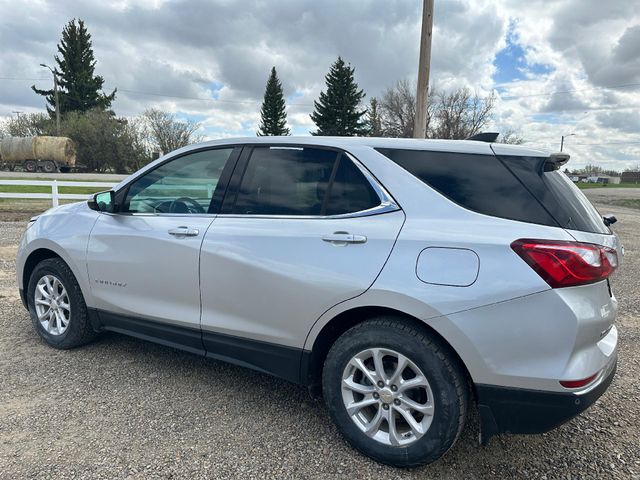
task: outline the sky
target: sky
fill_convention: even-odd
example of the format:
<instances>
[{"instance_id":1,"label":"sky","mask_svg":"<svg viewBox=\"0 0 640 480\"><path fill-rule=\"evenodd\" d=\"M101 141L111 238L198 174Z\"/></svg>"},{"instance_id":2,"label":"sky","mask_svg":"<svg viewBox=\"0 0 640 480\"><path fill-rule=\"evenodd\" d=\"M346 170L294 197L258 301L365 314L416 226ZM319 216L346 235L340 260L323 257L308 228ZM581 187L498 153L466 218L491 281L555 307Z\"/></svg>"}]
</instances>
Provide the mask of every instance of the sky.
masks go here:
<instances>
[{"instance_id":1,"label":"sky","mask_svg":"<svg viewBox=\"0 0 640 480\"><path fill-rule=\"evenodd\" d=\"M400 80L416 81L421 17L421 0L55 0L0 0L0 117L44 110L44 99L31 91L30 87L51 88L51 74L38 64L52 63L63 26L72 18L84 19L92 38L97 65L96 72L105 78L105 91L119 88L113 108L118 116L136 116L149 107L167 109L181 118L202 122L201 134L208 139L256 135L260 105L270 68L275 65L284 87L289 125L293 134L306 135L315 128L309 117L331 63L340 55L355 68L356 81L367 93L366 102ZM515 130L529 145L557 152L563 134L572 169L594 164L613 170L640 167L640 9L634 0L435 0L431 72L431 83L443 91L466 86L484 96L493 91L498 96L493 119L486 130L497 131Z\"/></svg>"}]
</instances>

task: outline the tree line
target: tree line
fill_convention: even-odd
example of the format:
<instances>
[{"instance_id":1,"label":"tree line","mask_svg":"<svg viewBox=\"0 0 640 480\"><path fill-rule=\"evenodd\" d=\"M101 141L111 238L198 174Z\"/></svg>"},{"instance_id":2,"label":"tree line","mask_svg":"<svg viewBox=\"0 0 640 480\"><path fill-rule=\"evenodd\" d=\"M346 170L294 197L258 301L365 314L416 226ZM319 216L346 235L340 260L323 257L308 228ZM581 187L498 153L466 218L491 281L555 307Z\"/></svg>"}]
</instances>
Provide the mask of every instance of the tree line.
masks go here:
<instances>
[{"instance_id":1,"label":"tree line","mask_svg":"<svg viewBox=\"0 0 640 480\"><path fill-rule=\"evenodd\" d=\"M19 115L0 124L0 135L22 136L59 135L70 137L77 144L77 162L89 171L126 173L140 168L158 155L201 140L201 124L158 109L149 109L134 118L118 117L110 107L117 96L117 88L109 93L103 92L104 78L95 74L96 61L92 47L91 36L82 20L72 19L64 28L57 49L54 72L58 82L58 101L53 89L45 90L31 86L32 90L46 99L46 113ZM325 88L321 91L310 116L316 128L311 135L412 137L416 103L415 86L405 79L386 89L379 98L373 97L365 104L366 93L357 85L354 67L338 56L325 77ZM481 131L491 120L495 102L495 95L481 96L465 88L449 91L431 89L427 108L428 121L427 137L462 139ZM268 77L261 107L257 135L289 135L291 131L287 123L286 101L282 85L274 65ZM509 143L521 143L522 139L512 131L502 138ZM56 105L60 114L59 133L55 120Z\"/></svg>"},{"instance_id":2,"label":"tree line","mask_svg":"<svg viewBox=\"0 0 640 480\"><path fill-rule=\"evenodd\" d=\"M355 68L338 56L325 78L325 88L314 103L314 110L310 116L317 128L311 135L398 137L411 138L413 134L416 109L416 87L407 80L401 80L384 91L380 98L372 97L365 109L362 103L366 95L355 80ZM483 97L467 88L445 91L432 87L427 106L427 138L454 139L465 139L481 131L491 121L496 99L493 93ZM258 135L288 135L286 104L281 82L274 66L268 78L261 109L261 117ZM524 140L513 130L508 130L502 137L502 142L519 144Z\"/></svg>"}]
</instances>

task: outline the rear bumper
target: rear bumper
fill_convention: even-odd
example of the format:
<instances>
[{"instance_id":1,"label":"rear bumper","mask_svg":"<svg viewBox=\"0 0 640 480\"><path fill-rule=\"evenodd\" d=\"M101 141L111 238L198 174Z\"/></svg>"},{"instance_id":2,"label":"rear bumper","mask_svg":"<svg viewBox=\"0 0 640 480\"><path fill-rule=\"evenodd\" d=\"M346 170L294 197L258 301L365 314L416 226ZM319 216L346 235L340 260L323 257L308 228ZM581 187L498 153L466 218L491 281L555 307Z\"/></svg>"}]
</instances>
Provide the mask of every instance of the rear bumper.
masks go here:
<instances>
[{"instance_id":1,"label":"rear bumper","mask_svg":"<svg viewBox=\"0 0 640 480\"><path fill-rule=\"evenodd\" d=\"M481 426L481 443L485 444L494 435L501 433L528 434L543 433L553 429L578 415L594 403L607 389L611 383L616 371L617 361L615 358L606 368L598 381L583 393L563 392L550 392L484 385L476 385L478 404Z\"/></svg>"}]
</instances>

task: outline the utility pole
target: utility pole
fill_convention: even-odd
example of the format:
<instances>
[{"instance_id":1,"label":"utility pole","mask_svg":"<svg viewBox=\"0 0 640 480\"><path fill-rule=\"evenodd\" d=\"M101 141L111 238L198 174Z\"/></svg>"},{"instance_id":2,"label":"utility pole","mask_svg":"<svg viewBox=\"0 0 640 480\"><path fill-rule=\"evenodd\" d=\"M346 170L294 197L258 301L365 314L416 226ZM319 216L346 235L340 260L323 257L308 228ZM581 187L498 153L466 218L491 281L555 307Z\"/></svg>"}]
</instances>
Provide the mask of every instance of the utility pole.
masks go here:
<instances>
[{"instance_id":1,"label":"utility pole","mask_svg":"<svg viewBox=\"0 0 640 480\"><path fill-rule=\"evenodd\" d=\"M427 118L427 108L430 68L433 17L434 5L434 0L423 0L423 11L418 72L416 103L416 111L415 115L413 137L416 138L426 138Z\"/></svg>"},{"instance_id":2,"label":"utility pole","mask_svg":"<svg viewBox=\"0 0 640 480\"><path fill-rule=\"evenodd\" d=\"M45 64L40 64L40 66L47 68L50 70L53 76L54 84L54 94L55 106L56 122L56 126L57 136L60 136L60 111L59 100L58 85L57 76L55 72L52 68Z\"/></svg>"}]
</instances>

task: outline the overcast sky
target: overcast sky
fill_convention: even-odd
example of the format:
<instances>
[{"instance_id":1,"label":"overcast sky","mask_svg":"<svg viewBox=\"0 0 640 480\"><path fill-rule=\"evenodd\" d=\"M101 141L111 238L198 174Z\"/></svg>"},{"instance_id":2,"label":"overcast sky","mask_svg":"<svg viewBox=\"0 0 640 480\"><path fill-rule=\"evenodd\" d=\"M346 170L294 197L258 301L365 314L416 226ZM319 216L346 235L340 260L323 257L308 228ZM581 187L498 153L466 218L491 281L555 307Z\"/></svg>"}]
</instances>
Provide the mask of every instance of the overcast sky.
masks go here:
<instances>
[{"instance_id":1,"label":"overcast sky","mask_svg":"<svg viewBox=\"0 0 640 480\"><path fill-rule=\"evenodd\" d=\"M202 122L206 138L255 135L259 108L269 70L274 64L282 81L289 106L288 119L294 134L306 134L315 128L309 118L313 102L324 85L324 75L339 54L356 68L356 80L371 98L398 80L416 78L422 0L254 0L30 1L0 0L0 118L16 111L31 112L43 110L45 101L30 90L29 86L51 87L50 74L38 64L51 63L64 24L72 18L83 18L92 36L98 71L106 79L105 90L119 88L113 107L118 115L135 116L148 107L159 107ZM467 86L483 94L495 91L499 99L491 130L515 129L530 144L557 151L561 135L575 133L564 144L575 168L591 162L615 170L640 165L640 8L635 0L435 0L431 79L436 86L445 89Z\"/></svg>"}]
</instances>

